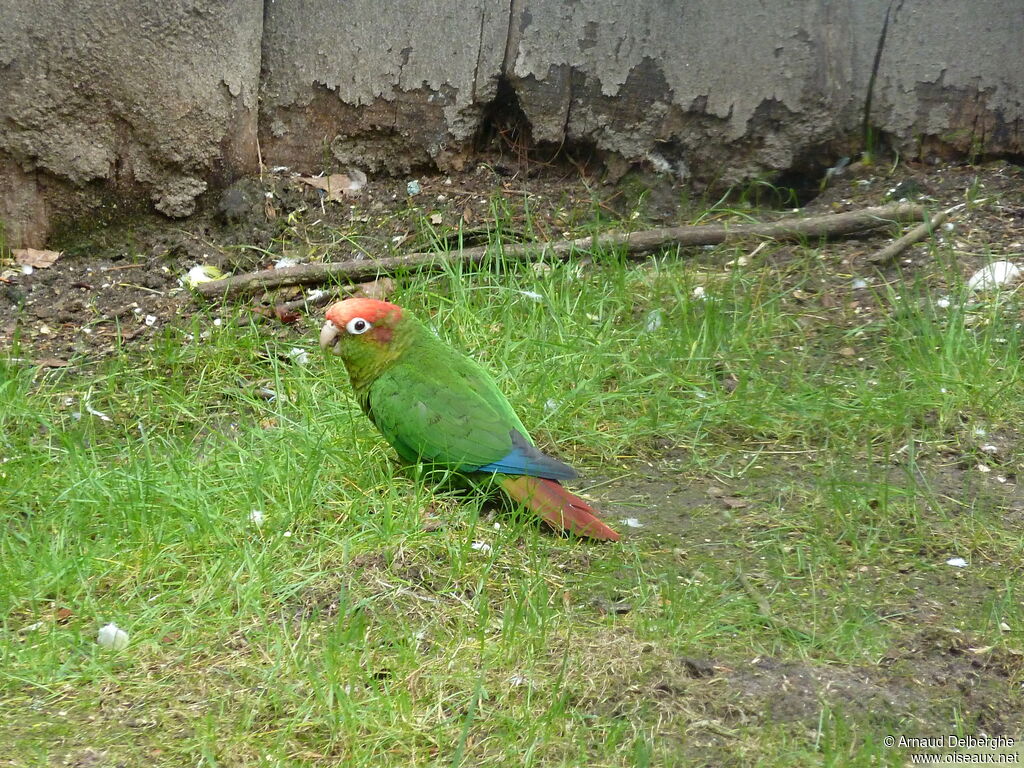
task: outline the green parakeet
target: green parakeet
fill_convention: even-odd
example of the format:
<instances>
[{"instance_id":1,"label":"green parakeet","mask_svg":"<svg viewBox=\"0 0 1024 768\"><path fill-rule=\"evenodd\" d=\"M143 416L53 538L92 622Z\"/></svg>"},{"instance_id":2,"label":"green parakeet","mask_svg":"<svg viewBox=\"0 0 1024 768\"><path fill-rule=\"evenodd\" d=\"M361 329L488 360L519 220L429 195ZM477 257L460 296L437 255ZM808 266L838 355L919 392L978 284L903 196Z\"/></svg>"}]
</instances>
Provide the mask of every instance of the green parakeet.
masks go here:
<instances>
[{"instance_id":1,"label":"green parakeet","mask_svg":"<svg viewBox=\"0 0 1024 768\"><path fill-rule=\"evenodd\" d=\"M444 343L412 315L394 304L372 299L351 298L330 306L320 336L320 347L342 357L360 407L402 459L446 468L463 474L491 473L506 493L554 527L595 539L617 541L620 535L599 520L597 510L562 487L560 481L577 477L574 468L537 450L518 416L489 374L480 365Z\"/></svg>"}]
</instances>

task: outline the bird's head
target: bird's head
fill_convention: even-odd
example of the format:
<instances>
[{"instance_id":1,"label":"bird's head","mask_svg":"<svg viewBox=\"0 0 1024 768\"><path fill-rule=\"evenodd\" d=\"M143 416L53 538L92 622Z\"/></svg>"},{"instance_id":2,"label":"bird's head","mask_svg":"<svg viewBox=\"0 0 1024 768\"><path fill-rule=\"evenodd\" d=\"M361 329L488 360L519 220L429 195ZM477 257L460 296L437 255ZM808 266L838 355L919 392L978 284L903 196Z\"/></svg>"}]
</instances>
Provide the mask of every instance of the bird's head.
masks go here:
<instances>
[{"instance_id":1,"label":"bird's head","mask_svg":"<svg viewBox=\"0 0 1024 768\"><path fill-rule=\"evenodd\" d=\"M349 298L332 305L326 312L326 321L322 328L319 341L321 348L347 360L353 357L383 353L391 344L397 325L403 316L403 310L397 306L384 301L366 298Z\"/></svg>"}]
</instances>

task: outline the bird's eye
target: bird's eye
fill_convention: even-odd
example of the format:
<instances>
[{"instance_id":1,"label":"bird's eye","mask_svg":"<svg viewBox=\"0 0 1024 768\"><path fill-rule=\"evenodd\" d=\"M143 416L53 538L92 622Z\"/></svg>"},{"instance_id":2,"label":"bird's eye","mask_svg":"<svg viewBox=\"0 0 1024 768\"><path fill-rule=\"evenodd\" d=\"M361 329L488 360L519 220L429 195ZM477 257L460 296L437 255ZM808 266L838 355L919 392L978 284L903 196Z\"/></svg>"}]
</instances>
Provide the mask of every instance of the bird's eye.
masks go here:
<instances>
[{"instance_id":1,"label":"bird's eye","mask_svg":"<svg viewBox=\"0 0 1024 768\"><path fill-rule=\"evenodd\" d=\"M346 330L349 334L356 335L364 333L373 327L370 323L361 317L355 317L348 321L346 325Z\"/></svg>"}]
</instances>

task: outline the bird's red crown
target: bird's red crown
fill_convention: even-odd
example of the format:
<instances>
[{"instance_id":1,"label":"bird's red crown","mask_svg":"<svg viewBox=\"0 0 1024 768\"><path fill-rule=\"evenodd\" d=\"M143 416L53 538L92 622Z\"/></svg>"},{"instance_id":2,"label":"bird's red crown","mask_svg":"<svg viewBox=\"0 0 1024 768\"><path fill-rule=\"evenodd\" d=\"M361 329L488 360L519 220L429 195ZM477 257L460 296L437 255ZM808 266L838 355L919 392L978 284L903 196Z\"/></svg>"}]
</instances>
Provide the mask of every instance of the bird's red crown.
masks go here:
<instances>
[{"instance_id":1,"label":"bird's red crown","mask_svg":"<svg viewBox=\"0 0 1024 768\"><path fill-rule=\"evenodd\" d=\"M368 322L375 325L393 314L396 321L401 315L403 311L398 306L381 300L366 298L349 298L332 305L326 312L326 318L339 328L345 328L349 321L357 317L362 318Z\"/></svg>"}]
</instances>

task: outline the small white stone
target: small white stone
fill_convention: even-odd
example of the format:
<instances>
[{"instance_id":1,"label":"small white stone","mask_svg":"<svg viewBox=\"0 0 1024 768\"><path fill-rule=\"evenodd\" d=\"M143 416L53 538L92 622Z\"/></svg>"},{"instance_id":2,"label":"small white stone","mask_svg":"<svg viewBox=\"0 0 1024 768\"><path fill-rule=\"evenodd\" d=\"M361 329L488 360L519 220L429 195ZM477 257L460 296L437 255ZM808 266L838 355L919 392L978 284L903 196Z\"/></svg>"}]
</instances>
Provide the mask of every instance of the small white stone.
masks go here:
<instances>
[{"instance_id":1,"label":"small white stone","mask_svg":"<svg viewBox=\"0 0 1024 768\"><path fill-rule=\"evenodd\" d=\"M299 366L304 366L308 364L309 360L309 355L308 351L302 348L294 347L287 352L289 358Z\"/></svg>"},{"instance_id":2,"label":"small white stone","mask_svg":"<svg viewBox=\"0 0 1024 768\"><path fill-rule=\"evenodd\" d=\"M968 566L968 562L964 558L960 557L952 557L946 561L946 564L958 568L964 568Z\"/></svg>"},{"instance_id":3,"label":"small white stone","mask_svg":"<svg viewBox=\"0 0 1024 768\"><path fill-rule=\"evenodd\" d=\"M695 299L704 299L706 295L705 287L701 286L696 286L692 291L692 297Z\"/></svg>"},{"instance_id":4,"label":"small white stone","mask_svg":"<svg viewBox=\"0 0 1024 768\"><path fill-rule=\"evenodd\" d=\"M492 551L492 547L485 542L481 541L475 541L471 543L471 549L485 554Z\"/></svg>"},{"instance_id":5,"label":"small white stone","mask_svg":"<svg viewBox=\"0 0 1024 768\"><path fill-rule=\"evenodd\" d=\"M157 322L157 317L154 315L146 315L144 322L146 326L151 327Z\"/></svg>"},{"instance_id":6,"label":"small white stone","mask_svg":"<svg viewBox=\"0 0 1024 768\"><path fill-rule=\"evenodd\" d=\"M194 287L200 284L221 279L226 276L220 269L211 265L198 265L191 268L186 275L183 282L190 287Z\"/></svg>"},{"instance_id":7,"label":"small white stone","mask_svg":"<svg viewBox=\"0 0 1024 768\"><path fill-rule=\"evenodd\" d=\"M656 331L662 326L663 320L663 315L661 309L654 309L648 313L644 331L650 333Z\"/></svg>"},{"instance_id":8,"label":"small white stone","mask_svg":"<svg viewBox=\"0 0 1024 768\"><path fill-rule=\"evenodd\" d=\"M949 298L945 297L940 297L942 298L937 299L935 303L938 308L945 309L951 307L951 302Z\"/></svg>"},{"instance_id":9,"label":"small white stone","mask_svg":"<svg viewBox=\"0 0 1024 768\"><path fill-rule=\"evenodd\" d=\"M862 278L856 278L851 283L851 288L855 290L863 289L868 287L868 284L866 280Z\"/></svg>"},{"instance_id":10,"label":"small white stone","mask_svg":"<svg viewBox=\"0 0 1024 768\"><path fill-rule=\"evenodd\" d=\"M517 290L516 292L532 300L539 301L544 297L538 293L533 291L523 290Z\"/></svg>"},{"instance_id":11,"label":"small white stone","mask_svg":"<svg viewBox=\"0 0 1024 768\"><path fill-rule=\"evenodd\" d=\"M223 320L220 318L216 318L213 320L213 324L215 327L219 327L223 325Z\"/></svg>"},{"instance_id":12,"label":"small white stone","mask_svg":"<svg viewBox=\"0 0 1024 768\"><path fill-rule=\"evenodd\" d=\"M974 273L968 281L968 287L974 291L985 291L1007 286L1020 280L1022 276L1021 270L1012 262L1004 261L997 261L985 266Z\"/></svg>"},{"instance_id":13,"label":"small white stone","mask_svg":"<svg viewBox=\"0 0 1024 768\"><path fill-rule=\"evenodd\" d=\"M991 473L991 468L983 464L978 464L976 468L979 472L984 473Z\"/></svg>"},{"instance_id":14,"label":"small white stone","mask_svg":"<svg viewBox=\"0 0 1024 768\"><path fill-rule=\"evenodd\" d=\"M90 406L87 402L85 405L85 409L89 414L94 416L105 422L110 422L111 418L103 412L95 409Z\"/></svg>"},{"instance_id":15,"label":"small white stone","mask_svg":"<svg viewBox=\"0 0 1024 768\"><path fill-rule=\"evenodd\" d=\"M97 636L97 643L103 647L118 651L123 650L129 643L129 634L113 623L109 623L100 629Z\"/></svg>"},{"instance_id":16,"label":"small white stone","mask_svg":"<svg viewBox=\"0 0 1024 768\"><path fill-rule=\"evenodd\" d=\"M282 535L286 538L290 538L292 536L292 532L289 530L285 530Z\"/></svg>"}]
</instances>

